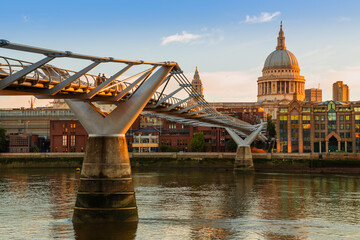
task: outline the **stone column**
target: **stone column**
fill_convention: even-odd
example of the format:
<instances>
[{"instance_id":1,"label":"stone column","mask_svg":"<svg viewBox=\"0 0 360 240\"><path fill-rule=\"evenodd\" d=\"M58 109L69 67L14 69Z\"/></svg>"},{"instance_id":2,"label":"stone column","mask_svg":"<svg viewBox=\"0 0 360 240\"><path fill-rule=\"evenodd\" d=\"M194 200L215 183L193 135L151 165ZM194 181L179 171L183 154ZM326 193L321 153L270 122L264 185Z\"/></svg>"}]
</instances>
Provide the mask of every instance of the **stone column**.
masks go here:
<instances>
[{"instance_id":1,"label":"stone column","mask_svg":"<svg viewBox=\"0 0 360 240\"><path fill-rule=\"evenodd\" d=\"M341 148L341 141L338 141L338 152Z\"/></svg>"},{"instance_id":2,"label":"stone column","mask_svg":"<svg viewBox=\"0 0 360 240\"><path fill-rule=\"evenodd\" d=\"M110 137L106 136L104 137L89 137L87 142L86 151L83 164L78 192L73 215L73 221L77 223L96 223L119 222L131 222L138 221L138 215L133 184L132 179L130 163L125 136Z\"/></svg>"},{"instance_id":3,"label":"stone column","mask_svg":"<svg viewBox=\"0 0 360 240\"><path fill-rule=\"evenodd\" d=\"M321 145L321 141L319 141L319 153L322 153Z\"/></svg>"},{"instance_id":4,"label":"stone column","mask_svg":"<svg viewBox=\"0 0 360 240\"><path fill-rule=\"evenodd\" d=\"M347 152L347 141L345 141L345 152Z\"/></svg>"}]
</instances>

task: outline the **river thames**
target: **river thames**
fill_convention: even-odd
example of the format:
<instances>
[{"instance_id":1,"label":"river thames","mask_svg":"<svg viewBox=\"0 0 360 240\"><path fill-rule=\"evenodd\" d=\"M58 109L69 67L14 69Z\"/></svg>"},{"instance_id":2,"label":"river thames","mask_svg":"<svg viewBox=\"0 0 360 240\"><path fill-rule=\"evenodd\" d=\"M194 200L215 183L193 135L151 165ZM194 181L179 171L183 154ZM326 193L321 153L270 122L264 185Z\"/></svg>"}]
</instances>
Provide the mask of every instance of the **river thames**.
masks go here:
<instances>
[{"instance_id":1,"label":"river thames","mask_svg":"<svg viewBox=\"0 0 360 240\"><path fill-rule=\"evenodd\" d=\"M259 173L243 175L236 175L228 171L202 170L133 170L133 174L139 217L139 224L127 225L73 225L71 221L79 176L73 169L14 170L4 170L0 172L0 239L328 239L360 239L360 176L346 175L271 174Z\"/></svg>"}]
</instances>

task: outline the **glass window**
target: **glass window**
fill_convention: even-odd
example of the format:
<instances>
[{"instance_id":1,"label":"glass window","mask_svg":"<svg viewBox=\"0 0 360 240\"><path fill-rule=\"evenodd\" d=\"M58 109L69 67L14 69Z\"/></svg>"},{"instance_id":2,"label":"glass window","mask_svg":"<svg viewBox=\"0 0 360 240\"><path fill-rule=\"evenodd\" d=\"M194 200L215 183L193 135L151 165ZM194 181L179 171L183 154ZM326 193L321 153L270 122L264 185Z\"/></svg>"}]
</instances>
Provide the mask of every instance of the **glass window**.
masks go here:
<instances>
[{"instance_id":1,"label":"glass window","mask_svg":"<svg viewBox=\"0 0 360 240\"><path fill-rule=\"evenodd\" d=\"M354 111L356 112L360 112L360 107L354 107Z\"/></svg>"},{"instance_id":2,"label":"glass window","mask_svg":"<svg viewBox=\"0 0 360 240\"><path fill-rule=\"evenodd\" d=\"M340 124L340 129L343 130L344 128L344 124Z\"/></svg>"},{"instance_id":3,"label":"glass window","mask_svg":"<svg viewBox=\"0 0 360 240\"><path fill-rule=\"evenodd\" d=\"M350 124L346 124L346 130L349 130L350 128Z\"/></svg>"},{"instance_id":4,"label":"glass window","mask_svg":"<svg viewBox=\"0 0 360 240\"><path fill-rule=\"evenodd\" d=\"M355 120L360 120L360 115L355 115Z\"/></svg>"},{"instance_id":5,"label":"glass window","mask_svg":"<svg viewBox=\"0 0 360 240\"><path fill-rule=\"evenodd\" d=\"M331 121L336 121L336 112L329 112L328 115L328 120Z\"/></svg>"},{"instance_id":6,"label":"glass window","mask_svg":"<svg viewBox=\"0 0 360 240\"><path fill-rule=\"evenodd\" d=\"M319 121L319 116L315 116L315 121Z\"/></svg>"},{"instance_id":7,"label":"glass window","mask_svg":"<svg viewBox=\"0 0 360 240\"><path fill-rule=\"evenodd\" d=\"M63 146L67 146L67 135L63 135Z\"/></svg>"},{"instance_id":8,"label":"glass window","mask_svg":"<svg viewBox=\"0 0 360 240\"><path fill-rule=\"evenodd\" d=\"M288 112L288 109L286 108L280 108L280 113L284 113Z\"/></svg>"},{"instance_id":9,"label":"glass window","mask_svg":"<svg viewBox=\"0 0 360 240\"><path fill-rule=\"evenodd\" d=\"M75 146L76 141L75 140L75 135L72 135L70 136L71 146Z\"/></svg>"},{"instance_id":10,"label":"glass window","mask_svg":"<svg viewBox=\"0 0 360 240\"><path fill-rule=\"evenodd\" d=\"M350 120L350 116L348 115L345 116L346 121L349 121Z\"/></svg>"},{"instance_id":11,"label":"glass window","mask_svg":"<svg viewBox=\"0 0 360 240\"><path fill-rule=\"evenodd\" d=\"M303 115L302 118L303 121L307 121L308 120L309 122L310 118L310 115Z\"/></svg>"},{"instance_id":12,"label":"glass window","mask_svg":"<svg viewBox=\"0 0 360 240\"><path fill-rule=\"evenodd\" d=\"M291 115L291 120L298 120L299 118L299 116L297 115Z\"/></svg>"},{"instance_id":13,"label":"glass window","mask_svg":"<svg viewBox=\"0 0 360 240\"><path fill-rule=\"evenodd\" d=\"M350 138L351 136L350 132L346 132L346 138Z\"/></svg>"},{"instance_id":14,"label":"glass window","mask_svg":"<svg viewBox=\"0 0 360 240\"><path fill-rule=\"evenodd\" d=\"M302 111L305 112L310 112L310 108L303 108Z\"/></svg>"},{"instance_id":15,"label":"glass window","mask_svg":"<svg viewBox=\"0 0 360 240\"><path fill-rule=\"evenodd\" d=\"M344 116L342 115L340 115L340 120L343 121L344 120Z\"/></svg>"},{"instance_id":16,"label":"glass window","mask_svg":"<svg viewBox=\"0 0 360 240\"><path fill-rule=\"evenodd\" d=\"M325 120L325 116L322 115L321 117L321 121L324 121Z\"/></svg>"},{"instance_id":17,"label":"glass window","mask_svg":"<svg viewBox=\"0 0 360 240\"><path fill-rule=\"evenodd\" d=\"M319 132L315 132L315 138L319 138Z\"/></svg>"}]
</instances>

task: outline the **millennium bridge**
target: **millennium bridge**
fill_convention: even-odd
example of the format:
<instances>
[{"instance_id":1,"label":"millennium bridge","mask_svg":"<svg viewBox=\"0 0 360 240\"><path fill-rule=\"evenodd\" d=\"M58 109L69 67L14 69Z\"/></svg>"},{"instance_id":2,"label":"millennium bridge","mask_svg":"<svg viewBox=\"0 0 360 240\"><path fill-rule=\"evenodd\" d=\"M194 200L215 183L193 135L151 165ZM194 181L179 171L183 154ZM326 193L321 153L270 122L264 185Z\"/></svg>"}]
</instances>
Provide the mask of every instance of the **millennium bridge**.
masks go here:
<instances>
[{"instance_id":1,"label":"millennium bridge","mask_svg":"<svg viewBox=\"0 0 360 240\"><path fill-rule=\"evenodd\" d=\"M44 57L35 63L0 55L0 95L33 95L41 99L64 99L89 134L74 211L73 223L138 222L138 214L128 152L125 138L125 134L140 113L145 111L159 117L189 125L225 128L238 145L234 166L235 171L246 171L253 170L253 166L250 145L256 138L264 142L265 138L261 133L267 123L251 125L238 119L219 113L194 88L176 62L153 62L124 60L108 57L100 57L78 54L67 51L58 51L13 43L5 40L0 40L0 47L14 50L20 53L33 53ZM52 60L59 59L75 59L87 62L87 66L78 72L53 66L49 64ZM100 80L99 76L88 74L93 68L108 63L115 64L117 72L110 77ZM110 105L112 110L104 110L103 105ZM175 90L168 86L176 84ZM181 93L184 98L176 97Z\"/></svg>"}]
</instances>

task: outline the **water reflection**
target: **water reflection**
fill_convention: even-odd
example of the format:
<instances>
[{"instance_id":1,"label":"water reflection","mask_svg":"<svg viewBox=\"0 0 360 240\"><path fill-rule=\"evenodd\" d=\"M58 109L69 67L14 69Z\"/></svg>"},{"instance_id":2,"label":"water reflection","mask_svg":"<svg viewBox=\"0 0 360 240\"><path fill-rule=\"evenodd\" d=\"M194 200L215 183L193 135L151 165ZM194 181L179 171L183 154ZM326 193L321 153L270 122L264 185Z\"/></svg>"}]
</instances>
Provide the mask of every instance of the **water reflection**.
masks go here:
<instances>
[{"instance_id":1,"label":"water reflection","mask_svg":"<svg viewBox=\"0 0 360 240\"><path fill-rule=\"evenodd\" d=\"M0 171L0 222L0 235L10 239L152 239L312 239L316 238L339 239L360 239L360 230L357 225L360 219L360 180L358 176L333 175L252 174L246 175L235 175L231 172L202 170L164 170L158 171L134 170L134 181L140 220L138 224L73 225L71 220L79 176L72 170L12 170Z\"/></svg>"},{"instance_id":2,"label":"water reflection","mask_svg":"<svg viewBox=\"0 0 360 240\"><path fill-rule=\"evenodd\" d=\"M80 240L93 240L91 239L97 240L101 239L114 240L130 240L135 238L138 223L123 223L119 224L75 224L73 225L75 233L75 239Z\"/></svg>"}]
</instances>

